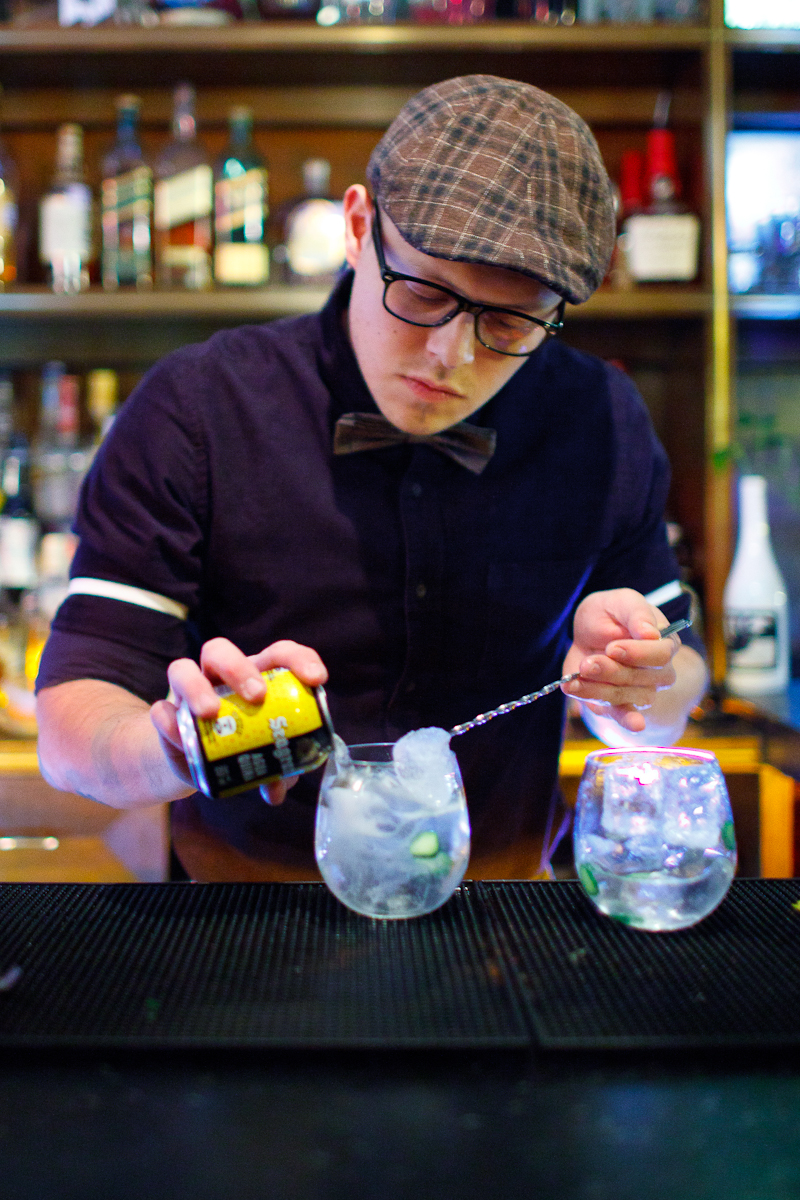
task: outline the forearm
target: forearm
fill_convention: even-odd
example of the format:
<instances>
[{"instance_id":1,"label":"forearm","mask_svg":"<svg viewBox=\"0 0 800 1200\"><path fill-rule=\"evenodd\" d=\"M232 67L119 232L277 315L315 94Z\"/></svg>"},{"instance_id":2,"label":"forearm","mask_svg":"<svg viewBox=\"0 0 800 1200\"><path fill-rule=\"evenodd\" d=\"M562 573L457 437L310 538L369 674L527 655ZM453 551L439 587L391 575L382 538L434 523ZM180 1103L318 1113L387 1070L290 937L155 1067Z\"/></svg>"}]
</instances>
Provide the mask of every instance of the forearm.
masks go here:
<instances>
[{"instance_id":1,"label":"forearm","mask_svg":"<svg viewBox=\"0 0 800 1200\"><path fill-rule=\"evenodd\" d=\"M43 689L37 697L38 743L40 766L45 779L56 788L77 793L117 808L133 808L176 799L194 791L187 778L180 776L180 764L171 761L151 720L147 703L124 689L102 681L86 679L74 681Z\"/></svg>"},{"instance_id":2,"label":"forearm","mask_svg":"<svg viewBox=\"0 0 800 1200\"><path fill-rule=\"evenodd\" d=\"M642 711L646 726L641 732L634 732L622 726L612 718L591 711L585 703L581 705L582 717L593 734L609 746L631 745L673 745L684 732L689 715L704 693L708 679L707 669L701 657L691 647L681 646L673 660L677 677L675 683L669 688L657 693L651 707Z\"/></svg>"}]
</instances>

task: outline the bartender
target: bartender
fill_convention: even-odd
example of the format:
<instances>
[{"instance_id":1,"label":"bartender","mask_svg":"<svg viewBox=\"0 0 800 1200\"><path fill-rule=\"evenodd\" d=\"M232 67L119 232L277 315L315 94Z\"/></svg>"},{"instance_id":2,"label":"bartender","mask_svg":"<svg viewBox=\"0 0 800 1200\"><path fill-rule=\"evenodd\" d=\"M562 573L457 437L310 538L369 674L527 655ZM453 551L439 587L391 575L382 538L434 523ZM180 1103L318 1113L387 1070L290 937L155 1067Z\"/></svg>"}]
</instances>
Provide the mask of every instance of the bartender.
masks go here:
<instances>
[{"instance_id":1,"label":"bartender","mask_svg":"<svg viewBox=\"0 0 800 1200\"><path fill-rule=\"evenodd\" d=\"M200 717L216 716L221 681L252 702L264 696L262 669L286 665L310 686L325 683L334 726L346 742L391 741L414 727L454 725L573 671L581 674L563 690L580 702L589 725L609 744L669 743L679 736L707 681L699 644L690 634L659 639L659 628L689 612L662 520L670 471L639 394L622 370L569 348L560 337L566 305L585 302L605 276L615 235L610 184L593 136L579 116L546 92L517 81L477 74L434 84L409 100L370 156L366 187L351 185L344 198L348 268L321 313L229 330L170 354L149 371L118 415L85 482L74 527L79 537L68 595L54 619L37 683L40 763L51 784L120 808L171 801L173 844L191 878L209 880L318 879L312 855L318 773L271 787L271 806L255 791L215 802L194 791L175 719L181 699ZM560 690L454 741L470 809L473 852L468 877L532 878L546 873L554 843L567 826L556 783L566 696Z\"/></svg>"}]
</instances>

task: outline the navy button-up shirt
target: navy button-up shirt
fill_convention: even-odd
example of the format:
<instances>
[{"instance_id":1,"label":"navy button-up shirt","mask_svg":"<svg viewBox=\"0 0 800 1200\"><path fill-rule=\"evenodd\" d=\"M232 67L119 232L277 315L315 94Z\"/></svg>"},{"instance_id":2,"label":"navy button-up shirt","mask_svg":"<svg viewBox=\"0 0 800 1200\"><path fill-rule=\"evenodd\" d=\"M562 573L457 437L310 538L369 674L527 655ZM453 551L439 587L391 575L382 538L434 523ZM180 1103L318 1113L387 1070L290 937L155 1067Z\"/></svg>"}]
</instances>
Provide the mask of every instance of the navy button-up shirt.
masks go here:
<instances>
[{"instance_id":1,"label":"navy button-up shirt","mask_svg":"<svg viewBox=\"0 0 800 1200\"><path fill-rule=\"evenodd\" d=\"M166 665L221 634L251 654L284 636L316 648L329 668L328 696L335 727L346 741L391 740L413 727L453 725L559 677L575 607L587 592L625 585L649 594L678 580L662 517L669 480L668 464L637 391L622 371L549 339L470 421L497 429L497 452L477 476L428 445L405 445L334 457L333 424L344 411L376 411L342 326L351 278L346 276L321 314L226 331L169 355L150 371L120 411L84 485L76 525L80 540L73 567L73 591L55 617L37 685L85 677L109 680L151 701L167 694ZM492 852L542 831L556 779L565 698L560 692L453 740L465 780L476 852ZM216 803L199 796L191 801L220 838L252 855L275 838L310 848L318 777L304 777L280 808L269 809L255 792ZM687 613L688 603L675 586L663 609L670 620Z\"/></svg>"}]
</instances>

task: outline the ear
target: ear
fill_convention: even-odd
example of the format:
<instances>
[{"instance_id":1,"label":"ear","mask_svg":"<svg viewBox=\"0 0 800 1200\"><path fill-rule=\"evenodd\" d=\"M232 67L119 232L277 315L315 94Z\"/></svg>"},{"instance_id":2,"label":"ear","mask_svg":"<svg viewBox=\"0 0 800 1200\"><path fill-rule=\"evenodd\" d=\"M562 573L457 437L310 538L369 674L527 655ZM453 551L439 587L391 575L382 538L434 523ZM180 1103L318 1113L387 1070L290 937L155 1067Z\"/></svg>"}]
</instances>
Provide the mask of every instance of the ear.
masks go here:
<instances>
[{"instance_id":1,"label":"ear","mask_svg":"<svg viewBox=\"0 0 800 1200\"><path fill-rule=\"evenodd\" d=\"M345 223L345 245L347 262L354 269L371 237L373 205L366 188L361 183L349 186L343 197L343 204Z\"/></svg>"}]
</instances>

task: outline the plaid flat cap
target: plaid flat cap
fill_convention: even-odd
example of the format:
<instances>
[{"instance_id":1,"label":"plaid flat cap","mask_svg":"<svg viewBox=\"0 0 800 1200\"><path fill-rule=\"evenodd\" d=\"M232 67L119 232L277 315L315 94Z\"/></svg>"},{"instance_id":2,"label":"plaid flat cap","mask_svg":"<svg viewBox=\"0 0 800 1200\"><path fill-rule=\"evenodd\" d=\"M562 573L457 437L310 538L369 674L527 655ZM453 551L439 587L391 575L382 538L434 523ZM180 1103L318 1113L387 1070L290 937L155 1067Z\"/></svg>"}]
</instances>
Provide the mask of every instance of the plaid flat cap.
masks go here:
<instances>
[{"instance_id":1,"label":"plaid flat cap","mask_svg":"<svg viewBox=\"0 0 800 1200\"><path fill-rule=\"evenodd\" d=\"M575 305L588 299L608 270L615 234L611 186L595 140L588 126L574 111L549 94L527 83L486 75L468 75L433 84L408 101L372 153L366 174L376 200L412 247L439 258L510 268L534 277Z\"/></svg>"}]
</instances>

